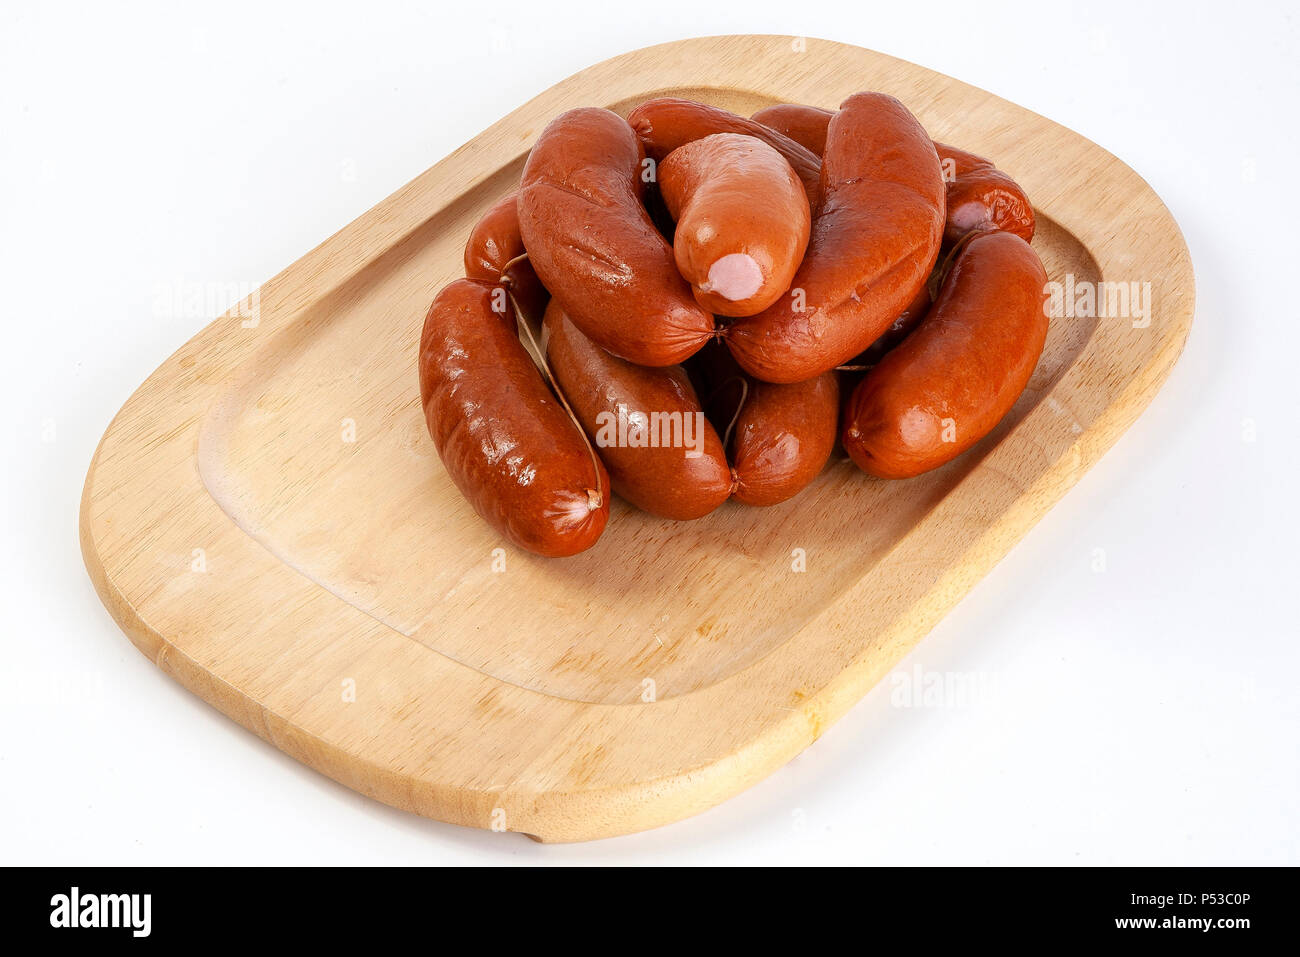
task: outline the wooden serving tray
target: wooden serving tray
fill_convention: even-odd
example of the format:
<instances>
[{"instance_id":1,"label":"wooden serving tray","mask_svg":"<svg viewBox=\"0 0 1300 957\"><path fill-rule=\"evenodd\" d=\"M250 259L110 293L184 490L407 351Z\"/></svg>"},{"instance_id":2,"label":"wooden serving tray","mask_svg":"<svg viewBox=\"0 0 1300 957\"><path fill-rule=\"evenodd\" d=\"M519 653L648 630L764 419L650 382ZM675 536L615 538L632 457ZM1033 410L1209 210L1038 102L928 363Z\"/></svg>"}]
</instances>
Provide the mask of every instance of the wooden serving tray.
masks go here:
<instances>
[{"instance_id":1,"label":"wooden serving tray","mask_svg":"<svg viewBox=\"0 0 1300 957\"><path fill-rule=\"evenodd\" d=\"M131 640L164 671L210 704L312 768L384 803L442 820L568 842L659 826L718 804L787 762L844 713L1076 482L1148 403L1181 351L1193 313L1192 267L1176 222L1137 173L1084 137L988 93L898 59L839 43L766 36L729 36L675 42L622 55L582 71L514 111L261 287L255 324L246 305L213 322L161 366L131 397L103 436L86 480L81 515L83 557L101 598ZM543 560L510 547L474 514L444 473L420 413L415 359L422 318L435 291L462 272L462 245L477 216L516 183L529 147L546 122L568 108L599 104L624 113L646 98L672 93L748 114L778 100L833 107L857 90L882 90L903 99L935 138L990 157L1024 186L1038 208L1037 248L1052 280L1150 282L1151 319L1058 317L1027 393L991 437L947 467L908 482L874 481L842 459L794 501L764 510L729 504L693 524L655 519L617 501L598 546L573 559Z\"/></svg>"}]
</instances>

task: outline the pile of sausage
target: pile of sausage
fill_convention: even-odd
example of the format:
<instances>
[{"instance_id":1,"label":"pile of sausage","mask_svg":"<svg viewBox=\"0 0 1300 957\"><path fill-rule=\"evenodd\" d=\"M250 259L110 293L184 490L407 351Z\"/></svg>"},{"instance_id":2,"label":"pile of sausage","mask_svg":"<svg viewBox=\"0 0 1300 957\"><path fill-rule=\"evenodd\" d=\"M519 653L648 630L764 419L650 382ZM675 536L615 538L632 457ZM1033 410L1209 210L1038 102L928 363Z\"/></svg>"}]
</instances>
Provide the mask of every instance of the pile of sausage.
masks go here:
<instances>
[{"instance_id":1,"label":"pile of sausage","mask_svg":"<svg viewBox=\"0 0 1300 957\"><path fill-rule=\"evenodd\" d=\"M767 506L789 499L816 478L838 444L860 468L883 479L909 478L948 462L986 435L1017 401L1037 362L1047 334L1044 267L1031 247L1034 213L1022 189L985 159L932 141L913 115L890 95L859 92L833 112L800 105L769 106L749 119L694 101L663 97L642 104L625 119L605 109L575 108L547 125L528 156L519 188L492 207L472 231L465 252L465 275L440 291L427 313L418 356L421 392L428 427L450 477L483 518L517 546L545 556L570 556L593 546L607 524L611 490L646 512L674 519L698 519L728 500ZM646 423L657 423L672 441L646 440Z\"/></svg>"}]
</instances>

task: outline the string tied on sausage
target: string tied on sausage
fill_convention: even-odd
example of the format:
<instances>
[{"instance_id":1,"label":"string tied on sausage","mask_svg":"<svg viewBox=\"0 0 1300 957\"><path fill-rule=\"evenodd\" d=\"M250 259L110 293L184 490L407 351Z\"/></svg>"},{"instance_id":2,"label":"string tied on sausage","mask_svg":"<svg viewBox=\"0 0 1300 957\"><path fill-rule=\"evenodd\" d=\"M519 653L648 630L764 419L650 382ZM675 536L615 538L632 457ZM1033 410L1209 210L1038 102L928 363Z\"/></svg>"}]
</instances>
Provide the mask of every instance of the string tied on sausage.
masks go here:
<instances>
[{"instance_id":1,"label":"string tied on sausage","mask_svg":"<svg viewBox=\"0 0 1300 957\"><path fill-rule=\"evenodd\" d=\"M515 282L510 274L511 268L529 261L527 251L509 260L502 268L498 281L508 296L515 313L520 334L526 340L524 344L586 446L592 462L595 488L587 488L588 506L593 511L601 507L608 492L602 488L600 461L596 450L555 377L534 332L533 319L521 308L515 293Z\"/></svg>"},{"instance_id":2,"label":"string tied on sausage","mask_svg":"<svg viewBox=\"0 0 1300 957\"><path fill-rule=\"evenodd\" d=\"M741 387L740 397L732 416L721 438L721 444L725 450L728 446L732 432L748 399L750 387L747 377L737 374L728 377L711 390L703 403L704 407L709 407L723 390L733 384L738 382Z\"/></svg>"}]
</instances>

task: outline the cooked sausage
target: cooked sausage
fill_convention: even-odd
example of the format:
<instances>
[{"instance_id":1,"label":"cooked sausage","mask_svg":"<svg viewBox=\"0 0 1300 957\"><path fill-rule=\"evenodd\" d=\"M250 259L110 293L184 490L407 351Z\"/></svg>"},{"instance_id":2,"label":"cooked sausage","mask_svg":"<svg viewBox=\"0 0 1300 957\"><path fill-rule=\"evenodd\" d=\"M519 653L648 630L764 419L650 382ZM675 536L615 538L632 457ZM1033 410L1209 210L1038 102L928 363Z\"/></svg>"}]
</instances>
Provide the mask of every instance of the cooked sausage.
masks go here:
<instances>
[{"instance_id":1,"label":"cooked sausage","mask_svg":"<svg viewBox=\"0 0 1300 957\"><path fill-rule=\"evenodd\" d=\"M464 251L465 274L467 278L506 285L534 330L539 328L549 295L525 256L526 252L520 231L517 207L518 191L512 191L488 209L472 230Z\"/></svg>"},{"instance_id":2,"label":"cooked sausage","mask_svg":"<svg viewBox=\"0 0 1300 957\"><path fill-rule=\"evenodd\" d=\"M472 229L464 251L465 274L467 278L494 282L498 280L509 263L526 252L520 230L517 206L518 190L509 193L491 206Z\"/></svg>"},{"instance_id":3,"label":"cooked sausage","mask_svg":"<svg viewBox=\"0 0 1300 957\"><path fill-rule=\"evenodd\" d=\"M935 147L911 113L897 99L880 93L859 93L848 98L830 123L822 179L823 197L813 223L808 250L787 294L762 313L735 321L721 332L740 365L754 377L771 382L796 382L810 379L858 355L879 337L917 294L938 257L944 219L944 186Z\"/></svg>"},{"instance_id":4,"label":"cooked sausage","mask_svg":"<svg viewBox=\"0 0 1300 957\"><path fill-rule=\"evenodd\" d=\"M696 371L709 395L708 411L716 427L726 432L730 426L727 448L734 483L733 500L753 506L774 505L789 499L810 484L822 471L837 441L840 404L839 376L833 370L802 383L782 384L765 383L747 376L721 344L710 344L694 359Z\"/></svg>"},{"instance_id":5,"label":"cooked sausage","mask_svg":"<svg viewBox=\"0 0 1300 957\"><path fill-rule=\"evenodd\" d=\"M879 362L854 391L846 407L842 441L847 453L864 471L882 478L907 478L949 462L986 435L1011 408L1027 384L1042 351L1048 327L1045 305L1047 276L1037 255L1023 239L1010 232L988 231L969 239L943 283L938 300L916 330Z\"/></svg>"},{"instance_id":6,"label":"cooked sausage","mask_svg":"<svg viewBox=\"0 0 1300 957\"><path fill-rule=\"evenodd\" d=\"M1032 240L1035 224L1033 208L1022 188L1009 176L996 168L992 162L975 154L936 142L935 146L943 168L947 185L947 218L945 226L945 244L952 245L973 229L987 225L1017 234L1027 241ZM827 126L833 113L819 108L794 104L779 104L757 111L751 118L794 140L818 156L824 152Z\"/></svg>"},{"instance_id":7,"label":"cooked sausage","mask_svg":"<svg viewBox=\"0 0 1300 957\"><path fill-rule=\"evenodd\" d=\"M603 531L609 514L609 478L580 432L549 389L518 338L513 311L497 285L461 278L444 287L431 304L422 331L419 359L421 395L428 428L449 476L479 514L512 543L543 556L569 556L591 547Z\"/></svg>"},{"instance_id":8,"label":"cooked sausage","mask_svg":"<svg viewBox=\"0 0 1300 957\"><path fill-rule=\"evenodd\" d=\"M742 503L758 506L774 505L791 498L817 478L828 460L837 440L840 403L839 378L833 370L802 383L774 384L751 379L749 395L737 421L730 445L731 462L736 483L733 498Z\"/></svg>"},{"instance_id":9,"label":"cooked sausage","mask_svg":"<svg viewBox=\"0 0 1300 957\"><path fill-rule=\"evenodd\" d=\"M671 519L696 519L710 512L731 495L732 479L719 437L704 415L691 381L680 366L649 368L630 363L606 352L584 335L553 299L546 312L544 323L548 361L556 380L607 466L615 492L632 504L648 512Z\"/></svg>"},{"instance_id":10,"label":"cooked sausage","mask_svg":"<svg viewBox=\"0 0 1300 957\"><path fill-rule=\"evenodd\" d=\"M785 293L803 257L809 235L810 215L807 197L790 164L771 146L753 137L723 132L692 141L673 151L658 167L659 186L668 211L675 220L674 253L679 272L691 284L698 304L713 313L733 317L757 314Z\"/></svg>"},{"instance_id":11,"label":"cooked sausage","mask_svg":"<svg viewBox=\"0 0 1300 957\"><path fill-rule=\"evenodd\" d=\"M751 119L788 137L819 157L824 154L827 128L834 111L798 104L782 103L763 108L753 114Z\"/></svg>"},{"instance_id":12,"label":"cooked sausage","mask_svg":"<svg viewBox=\"0 0 1300 957\"><path fill-rule=\"evenodd\" d=\"M658 162L685 144L717 133L734 133L755 137L766 142L786 158L803 184L811 206L815 210L820 189L820 161L818 157L791 139L761 124L719 108L686 99L664 97L650 100L640 105L629 114L628 121L635 130L649 156Z\"/></svg>"},{"instance_id":13,"label":"cooked sausage","mask_svg":"<svg viewBox=\"0 0 1300 957\"><path fill-rule=\"evenodd\" d=\"M642 204L642 148L627 122L608 110L585 108L569 111L551 122L540 135L525 165L518 202L521 235L536 273L570 318L592 340L614 354L644 366L665 366L680 363L713 336L713 316L696 303L689 287L677 270L671 247L658 232Z\"/></svg>"},{"instance_id":14,"label":"cooked sausage","mask_svg":"<svg viewBox=\"0 0 1300 957\"><path fill-rule=\"evenodd\" d=\"M956 172L947 184L947 218L945 226L945 245L954 245L973 230L989 227L1013 233L1028 242L1034 237L1035 219L1032 206L1023 190L1010 176L995 167L990 161L945 145L935 143L941 159L946 165L958 155L978 161L976 165L961 161L950 165Z\"/></svg>"}]
</instances>

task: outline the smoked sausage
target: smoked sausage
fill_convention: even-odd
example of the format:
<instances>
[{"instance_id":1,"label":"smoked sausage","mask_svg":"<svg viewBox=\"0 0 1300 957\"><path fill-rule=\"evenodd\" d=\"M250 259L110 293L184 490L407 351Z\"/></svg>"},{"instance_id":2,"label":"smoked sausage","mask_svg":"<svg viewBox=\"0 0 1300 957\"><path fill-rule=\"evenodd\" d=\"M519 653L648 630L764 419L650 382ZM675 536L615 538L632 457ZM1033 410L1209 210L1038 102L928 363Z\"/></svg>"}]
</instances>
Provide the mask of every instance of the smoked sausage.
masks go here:
<instances>
[{"instance_id":1,"label":"smoked sausage","mask_svg":"<svg viewBox=\"0 0 1300 957\"><path fill-rule=\"evenodd\" d=\"M677 271L671 248L657 230L643 206L642 147L628 123L607 109L581 108L564 113L545 128L533 148L524 168L517 206L522 239L538 277L577 327L607 351L643 366L666 366L680 363L713 336L713 316L695 302L689 286Z\"/></svg>"},{"instance_id":2,"label":"smoked sausage","mask_svg":"<svg viewBox=\"0 0 1300 957\"><path fill-rule=\"evenodd\" d=\"M803 257L809 236L810 215L807 197L792 167L773 147L751 136L721 132L695 140L675 149L658 167L658 180L663 199L676 224L674 252L678 270L691 285L697 302L712 313L733 317L757 314L785 293Z\"/></svg>"},{"instance_id":3,"label":"smoked sausage","mask_svg":"<svg viewBox=\"0 0 1300 957\"><path fill-rule=\"evenodd\" d=\"M549 295L527 259L519 225L516 190L508 194L488 209L472 230L464 251L465 277L506 286L533 329L538 330Z\"/></svg>"},{"instance_id":4,"label":"smoked sausage","mask_svg":"<svg viewBox=\"0 0 1300 957\"><path fill-rule=\"evenodd\" d=\"M817 478L829 458L837 440L839 409L839 378L833 370L801 383L775 384L752 380L748 397L736 422L730 446L730 454L735 483L734 500L759 507L773 505L790 499Z\"/></svg>"},{"instance_id":5,"label":"smoked sausage","mask_svg":"<svg viewBox=\"0 0 1300 957\"><path fill-rule=\"evenodd\" d=\"M789 384L764 383L746 375L722 345L710 343L694 361L697 373L709 394L708 411L716 427L729 432L727 447L733 479L732 499L751 506L768 506L787 501L807 486L821 473L837 441L840 404L839 378L833 370L804 382Z\"/></svg>"},{"instance_id":6,"label":"smoked sausage","mask_svg":"<svg viewBox=\"0 0 1300 957\"><path fill-rule=\"evenodd\" d=\"M426 424L449 476L481 517L517 546L550 558L572 555L593 546L605 527L609 511L609 476L546 384L518 338L513 311L498 285L462 278L444 287L431 304L422 331L418 368Z\"/></svg>"},{"instance_id":7,"label":"smoked sausage","mask_svg":"<svg viewBox=\"0 0 1300 957\"><path fill-rule=\"evenodd\" d=\"M693 386L681 366L647 368L630 363L606 352L585 336L553 299L544 316L546 351L552 372L608 469L615 492L640 509L669 519L692 520L711 512L731 495L732 478L718 435L706 419Z\"/></svg>"},{"instance_id":8,"label":"smoked sausage","mask_svg":"<svg viewBox=\"0 0 1300 957\"><path fill-rule=\"evenodd\" d=\"M764 141L784 156L804 186L811 207L815 210L820 188L820 158L791 139L761 124L722 109L687 99L665 97L649 100L636 108L628 115L628 121L643 144L647 154L658 163L684 144L718 133L731 133L752 136Z\"/></svg>"},{"instance_id":9,"label":"smoked sausage","mask_svg":"<svg viewBox=\"0 0 1300 957\"><path fill-rule=\"evenodd\" d=\"M820 158L824 154L827 128L834 111L799 104L783 103L763 108L753 114L751 119L793 140Z\"/></svg>"},{"instance_id":10,"label":"smoked sausage","mask_svg":"<svg viewBox=\"0 0 1300 957\"><path fill-rule=\"evenodd\" d=\"M945 225L945 244L951 246L973 229L987 225L1017 234L1027 241L1032 240L1035 224L1033 208L1022 188L1009 176L996 168L992 162L975 154L936 142L935 146L941 162L947 187L947 217ZM833 113L819 108L794 104L778 104L758 111L751 118L794 140L818 156L824 152L827 126Z\"/></svg>"},{"instance_id":11,"label":"smoked sausage","mask_svg":"<svg viewBox=\"0 0 1300 957\"><path fill-rule=\"evenodd\" d=\"M491 206L472 229L464 251L465 274L467 278L493 282L497 281L509 263L526 253L520 229L517 207L518 190L509 193Z\"/></svg>"},{"instance_id":12,"label":"smoked sausage","mask_svg":"<svg viewBox=\"0 0 1300 957\"><path fill-rule=\"evenodd\" d=\"M859 93L848 98L830 122L822 176L822 201L814 219L807 252L788 293L760 314L736 320L720 332L741 366L754 377L776 383L798 382L816 377L859 354L881 335L917 294L937 260L943 228L945 195L939 161L932 142L913 116L897 99L880 93Z\"/></svg>"},{"instance_id":13,"label":"smoked sausage","mask_svg":"<svg viewBox=\"0 0 1300 957\"><path fill-rule=\"evenodd\" d=\"M1016 234L1027 242L1032 240L1035 229L1035 216L1027 196L1016 182L987 159L943 144L936 143L947 181L947 219L945 227L945 245L954 245L973 230L991 227Z\"/></svg>"},{"instance_id":14,"label":"smoked sausage","mask_svg":"<svg viewBox=\"0 0 1300 957\"><path fill-rule=\"evenodd\" d=\"M1041 262L1029 244L1013 233L987 230L968 240L943 283L937 301L916 330L880 361L855 389L845 409L842 442L851 459L865 471L880 478L905 478L918 475L952 460L992 430L1014 404L1028 382L1041 354L1048 328L1045 304L1047 277Z\"/></svg>"}]
</instances>

